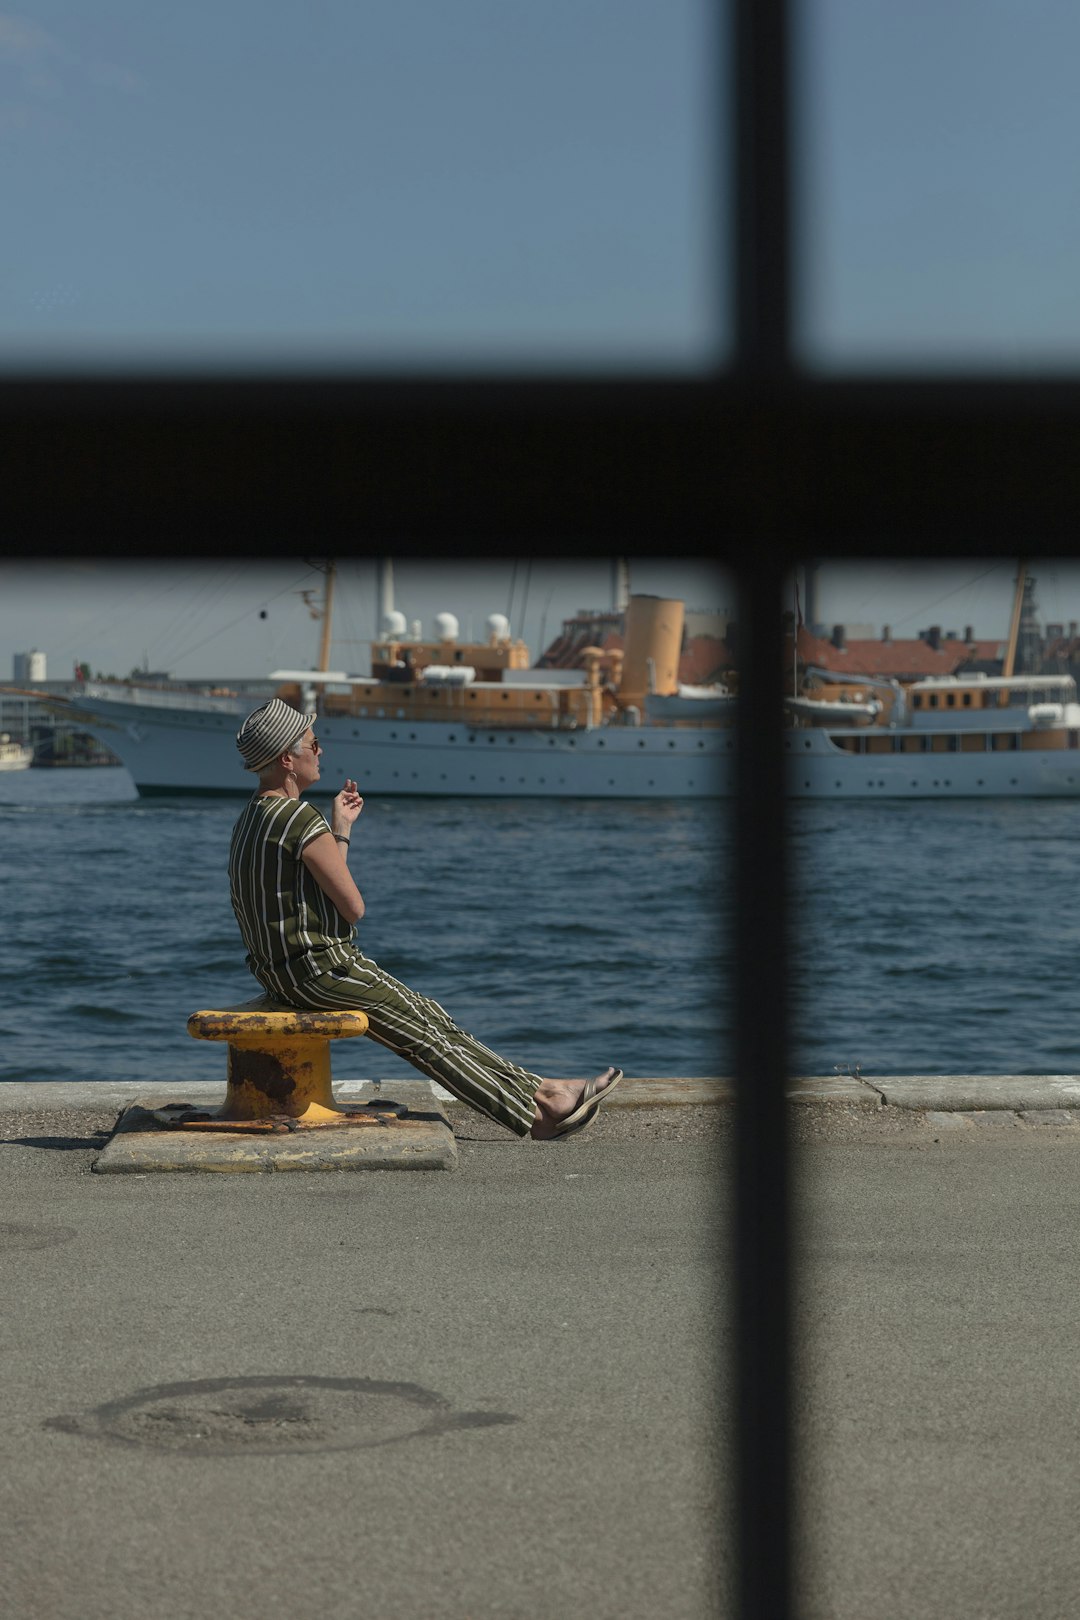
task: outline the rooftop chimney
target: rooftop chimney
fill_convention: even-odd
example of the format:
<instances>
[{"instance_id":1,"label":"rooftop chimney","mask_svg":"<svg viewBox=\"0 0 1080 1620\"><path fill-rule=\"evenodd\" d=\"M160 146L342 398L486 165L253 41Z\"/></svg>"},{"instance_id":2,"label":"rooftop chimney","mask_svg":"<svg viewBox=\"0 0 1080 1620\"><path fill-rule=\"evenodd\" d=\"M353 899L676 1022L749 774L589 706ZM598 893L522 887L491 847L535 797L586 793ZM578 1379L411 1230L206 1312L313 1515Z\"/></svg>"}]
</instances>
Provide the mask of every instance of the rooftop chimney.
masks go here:
<instances>
[{"instance_id":1,"label":"rooftop chimney","mask_svg":"<svg viewBox=\"0 0 1080 1620\"><path fill-rule=\"evenodd\" d=\"M964 632L964 641L968 644L972 644L974 640L973 629L971 626L966 626Z\"/></svg>"},{"instance_id":2,"label":"rooftop chimney","mask_svg":"<svg viewBox=\"0 0 1080 1620\"><path fill-rule=\"evenodd\" d=\"M839 650L843 650L845 643L844 625L840 624L833 625L831 640L832 645Z\"/></svg>"},{"instance_id":3,"label":"rooftop chimney","mask_svg":"<svg viewBox=\"0 0 1080 1620\"><path fill-rule=\"evenodd\" d=\"M885 624L882 628L881 641L886 643L891 641L891 627Z\"/></svg>"},{"instance_id":4,"label":"rooftop chimney","mask_svg":"<svg viewBox=\"0 0 1080 1620\"><path fill-rule=\"evenodd\" d=\"M940 650L941 638L941 626L931 626L926 633L926 639L927 643L932 650L936 651Z\"/></svg>"},{"instance_id":5,"label":"rooftop chimney","mask_svg":"<svg viewBox=\"0 0 1080 1620\"><path fill-rule=\"evenodd\" d=\"M1078 628L1077 621L1069 621L1069 635L1070 639L1074 639L1076 637Z\"/></svg>"}]
</instances>

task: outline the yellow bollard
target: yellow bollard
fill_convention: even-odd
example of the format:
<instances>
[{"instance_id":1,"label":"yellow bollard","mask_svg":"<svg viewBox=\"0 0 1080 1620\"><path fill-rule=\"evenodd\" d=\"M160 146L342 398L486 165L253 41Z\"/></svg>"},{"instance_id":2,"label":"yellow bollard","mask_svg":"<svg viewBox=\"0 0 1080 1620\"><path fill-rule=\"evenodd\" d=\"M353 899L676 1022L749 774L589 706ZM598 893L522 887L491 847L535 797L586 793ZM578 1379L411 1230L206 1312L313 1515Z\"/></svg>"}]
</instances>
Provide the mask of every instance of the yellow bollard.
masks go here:
<instances>
[{"instance_id":1,"label":"yellow bollard","mask_svg":"<svg viewBox=\"0 0 1080 1620\"><path fill-rule=\"evenodd\" d=\"M363 1011L321 1011L296 1009L261 997L235 1007L195 1012L188 1020L187 1029L194 1038L228 1041L226 1101L215 1117L224 1122L268 1120L280 1116L308 1125L335 1121L351 1113L334 1102L331 1083L330 1040L366 1035L369 1020Z\"/></svg>"}]
</instances>

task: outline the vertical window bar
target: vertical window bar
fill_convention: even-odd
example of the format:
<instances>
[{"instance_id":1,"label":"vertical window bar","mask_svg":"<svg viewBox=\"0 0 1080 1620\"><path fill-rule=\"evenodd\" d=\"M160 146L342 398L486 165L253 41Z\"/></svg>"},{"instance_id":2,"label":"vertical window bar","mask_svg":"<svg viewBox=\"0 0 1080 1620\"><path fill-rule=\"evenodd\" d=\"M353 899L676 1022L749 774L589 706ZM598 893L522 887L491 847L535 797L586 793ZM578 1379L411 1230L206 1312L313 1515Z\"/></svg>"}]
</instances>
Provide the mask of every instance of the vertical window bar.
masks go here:
<instances>
[{"instance_id":1,"label":"vertical window bar","mask_svg":"<svg viewBox=\"0 0 1080 1620\"><path fill-rule=\"evenodd\" d=\"M789 1372L789 1186L785 1090L787 1081L784 766L781 729L782 693L781 568L774 550L742 576L739 604L738 792L736 806L736 1121L734 1155L736 1461L739 1613L743 1620L786 1620L790 1612L791 1554Z\"/></svg>"},{"instance_id":2,"label":"vertical window bar","mask_svg":"<svg viewBox=\"0 0 1080 1620\"><path fill-rule=\"evenodd\" d=\"M791 328L789 131L791 123L788 42L788 0L734 0L733 94L734 122L734 362L737 372L782 376L790 367Z\"/></svg>"},{"instance_id":3,"label":"vertical window bar","mask_svg":"<svg viewBox=\"0 0 1080 1620\"><path fill-rule=\"evenodd\" d=\"M735 1346L738 1611L743 1620L787 1620L791 1612L792 1547L790 1402L789 1191L785 1089L787 1081L784 776L782 737L781 537L774 532L748 559L740 581L739 634L738 794L736 808L736 919ZM787 0L734 0L734 361L736 372L752 384L791 376L791 333L789 16Z\"/></svg>"}]
</instances>

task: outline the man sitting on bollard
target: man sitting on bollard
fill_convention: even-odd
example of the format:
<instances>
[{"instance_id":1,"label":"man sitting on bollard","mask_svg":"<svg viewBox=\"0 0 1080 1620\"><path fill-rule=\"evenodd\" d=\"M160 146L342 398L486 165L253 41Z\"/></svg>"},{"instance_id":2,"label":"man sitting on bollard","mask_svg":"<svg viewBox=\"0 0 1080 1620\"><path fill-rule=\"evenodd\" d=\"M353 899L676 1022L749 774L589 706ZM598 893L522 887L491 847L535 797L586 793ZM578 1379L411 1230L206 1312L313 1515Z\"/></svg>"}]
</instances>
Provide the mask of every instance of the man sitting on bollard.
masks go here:
<instances>
[{"instance_id":1,"label":"man sitting on bollard","mask_svg":"<svg viewBox=\"0 0 1080 1620\"><path fill-rule=\"evenodd\" d=\"M354 945L355 924L364 916L365 904L346 864L351 832L364 806L355 781L349 778L333 801L331 822L301 797L320 780L321 749L311 726L316 717L275 699L250 713L236 737L244 767L258 774L259 786L234 826L229 859L231 900L247 952L247 965L271 998L302 1009L361 1009L368 1017L368 1034L463 1101L519 1135L547 1141L571 1135L592 1123L604 1098L622 1077L622 1070L610 1066L590 1081L544 1079L501 1057L458 1027L440 1005L385 973Z\"/></svg>"}]
</instances>

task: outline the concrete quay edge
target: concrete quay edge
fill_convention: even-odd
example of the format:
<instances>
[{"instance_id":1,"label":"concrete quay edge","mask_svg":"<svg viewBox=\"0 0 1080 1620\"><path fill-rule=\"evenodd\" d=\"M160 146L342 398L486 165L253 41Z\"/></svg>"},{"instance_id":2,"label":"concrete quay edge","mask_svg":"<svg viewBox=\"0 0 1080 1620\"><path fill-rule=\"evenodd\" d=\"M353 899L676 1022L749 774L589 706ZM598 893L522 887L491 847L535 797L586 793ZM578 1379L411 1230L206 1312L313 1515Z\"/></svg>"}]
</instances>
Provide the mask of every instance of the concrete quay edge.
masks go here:
<instances>
[{"instance_id":1,"label":"concrete quay edge","mask_svg":"<svg viewBox=\"0 0 1080 1620\"><path fill-rule=\"evenodd\" d=\"M799 1105L839 1105L870 1109L890 1108L933 1112L1080 1110L1080 1075L973 1075L815 1076L792 1078L787 1089L788 1100ZM152 1099L159 1105L172 1100L215 1106L224 1100L224 1081L35 1082L0 1081L0 1112L123 1109L140 1099ZM733 1103L735 1099L734 1081L725 1077L626 1077L607 1102L606 1107L634 1108ZM441 1087L422 1079L412 1082L395 1080L342 1080L335 1082L335 1093L342 1102L378 1098L383 1086L399 1095L415 1086L418 1104L426 1094L455 1110L462 1105Z\"/></svg>"}]
</instances>

